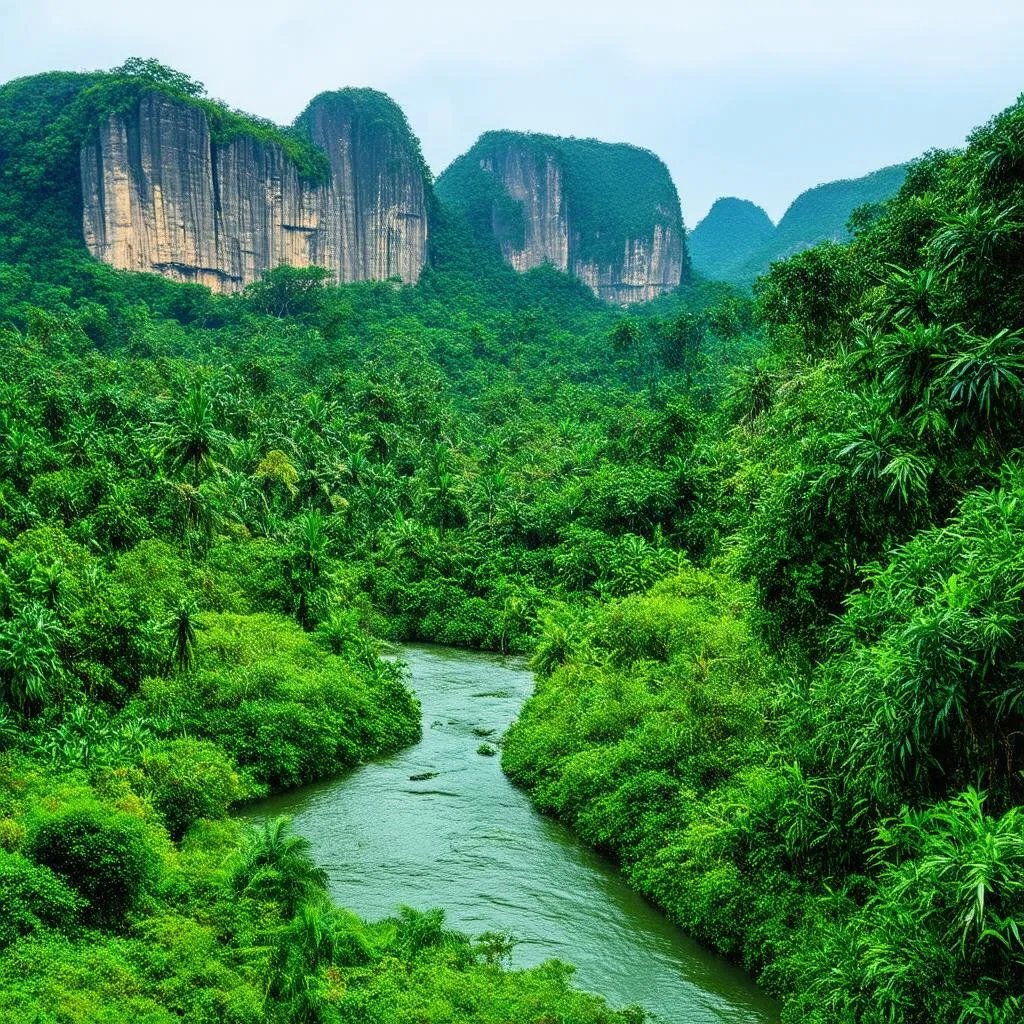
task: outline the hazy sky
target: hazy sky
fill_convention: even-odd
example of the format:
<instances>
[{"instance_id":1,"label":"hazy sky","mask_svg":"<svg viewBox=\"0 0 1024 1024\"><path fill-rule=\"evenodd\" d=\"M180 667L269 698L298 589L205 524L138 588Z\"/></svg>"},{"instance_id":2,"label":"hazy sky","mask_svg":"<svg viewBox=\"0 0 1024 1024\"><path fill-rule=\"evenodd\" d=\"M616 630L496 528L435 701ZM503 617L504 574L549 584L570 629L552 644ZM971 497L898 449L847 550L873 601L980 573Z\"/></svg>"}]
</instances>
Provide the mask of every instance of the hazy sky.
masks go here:
<instances>
[{"instance_id":1,"label":"hazy sky","mask_svg":"<svg viewBox=\"0 0 1024 1024\"><path fill-rule=\"evenodd\" d=\"M130 56L153 56L203 81L213 97L286 123L319 91L349 85L382 88L402 105L436 174L487 129L523 129L631 142L655 150L670 167L691 227L719 195L737 195L761 203L776 220L799 191L819 182L856 175L915 156L929 147L957 145L971 128L1013 101L1024 88L1024 0L679 0L657 3L640 0L512 0L499 6L484 0L381 0L375 3L340 0L161 0L0 0L0 81L45 70L110 68Z\"/></svg>"}]
</instances>

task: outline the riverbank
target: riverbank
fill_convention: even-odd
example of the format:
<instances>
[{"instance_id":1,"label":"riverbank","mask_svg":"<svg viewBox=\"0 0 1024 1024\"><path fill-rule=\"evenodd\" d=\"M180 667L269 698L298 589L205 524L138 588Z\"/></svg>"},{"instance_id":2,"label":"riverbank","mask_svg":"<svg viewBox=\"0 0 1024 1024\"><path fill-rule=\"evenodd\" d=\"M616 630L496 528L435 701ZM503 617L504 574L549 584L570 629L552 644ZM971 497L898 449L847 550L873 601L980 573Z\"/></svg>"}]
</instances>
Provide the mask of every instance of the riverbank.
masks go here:
<instances>
[{"instance_id":1,"label":"riverbank","mask_svg":"<svg viewBox=\"0 0 1024 1024\"><path fill-rule=\"evenodd\" d=\"M271 798L245 809L246 818L291 814L296 831L310 840L313 858L326 869L333 897L366 918L385 917L403 902L416 908L445 907L447 925L475 934L507 928L521 940L512 953L512 964L525 967L555 957L576 965L575 983L618 1004L640 1003L666 1020L700 1024L730 1021L759 1024L776 1020L776 1006L739 970L692 941L629 887L616 868L582 844L568 829L534 811L525 793L508 782L496 760L477 751L500 737L533 691L533 678L521 660L448 648L408 647L401 654L409 667L408 682L423 707L423 738L418 744L359 768L343 778Z\"/></svg>"}]
</instances>

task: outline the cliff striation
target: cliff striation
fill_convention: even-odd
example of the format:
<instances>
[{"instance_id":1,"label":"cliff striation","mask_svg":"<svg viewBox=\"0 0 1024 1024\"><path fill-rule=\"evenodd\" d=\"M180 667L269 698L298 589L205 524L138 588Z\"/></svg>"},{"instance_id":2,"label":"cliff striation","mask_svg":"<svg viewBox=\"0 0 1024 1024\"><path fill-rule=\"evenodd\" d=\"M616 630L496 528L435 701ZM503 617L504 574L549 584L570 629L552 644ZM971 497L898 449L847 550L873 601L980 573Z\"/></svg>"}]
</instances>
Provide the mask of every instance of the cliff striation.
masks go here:
<instances>
[{"instance_id":1,"label":"cliff striation","mask_svg":"<svg viewBox=\"0 0 1024 1024\"><path fill-rule=\"evenodd\" d=\"M646 301L672 290L690 276L678 196L666 167L655 155L632 146L509 132L486 133L469 152L455 161L437 181L440 199L463 210L477 234L494 239L507 262L520 272L548 263L579 278L601 299L618 305Z\"/></svg>"},{"instance_id":2,"label":"cliff striation","mask_svg":"<svg viewBox=\"0 0 1024 1024\"><path fill-rule=\"evenodd\" d=\"M204 107L156 91L145 94L128 112L107 115L80 150L84 240L92 255L120 269L158 272L179 281L197 282L223 293L239 290L281 263L297 267L319 266L330 270L339 282L396 277L415 283L427 258L429 179L416 143L400 111L386 96L366 90L346 90L317 97L300 117L296 127L326 154L331 173L322 181L306 180L280 146L243 133L223 142L214 140Z\"/></svg>"}]
</instances>

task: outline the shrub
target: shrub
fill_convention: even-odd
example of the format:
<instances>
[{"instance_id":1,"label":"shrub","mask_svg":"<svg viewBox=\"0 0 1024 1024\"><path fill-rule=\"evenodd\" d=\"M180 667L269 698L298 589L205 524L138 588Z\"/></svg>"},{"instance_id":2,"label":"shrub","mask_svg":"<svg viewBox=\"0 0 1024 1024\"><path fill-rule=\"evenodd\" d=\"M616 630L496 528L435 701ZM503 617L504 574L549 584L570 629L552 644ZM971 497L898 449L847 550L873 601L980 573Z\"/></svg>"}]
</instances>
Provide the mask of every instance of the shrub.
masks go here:
<instances>
[{"instance_id":1,"label":"shrub","mask_svg":"<svg viewBox=\"0 0 1024 1024\"><path fill-rule=\"evenodd\" d=\"M157 859L143 824L129 814L86 803L67 808L44 820L30 838L29 851L34 859L66 880L88 903L88 918L96 924L110 926L118 924L135 905L150 885L156 873Z\"/></svg>"},{"instance_id":2,"label":"shrub","mask_svg":"<svg viewBox=\"0 0 1024 1024\"><path fill-rule=\"evenodd\" d=\"M48 868L36 865L22 855L0 852L0 948L5 947L18 938L46 927L57 928L66 931L75 923L83 907L83 900L71 887Z\"/></svg>"},{"instance_id":3,"label":"shrub","mask_svg":"<svg viewBox=\"0 0 1024 1024\"><path fill-rule=\"evenodd\" d=\"M402 682L400 670L386 663L357 661L326 653L315 638L290 621L271 615L205 615L196 671L168 679L147 679L142 686L145 713L177 718L190 733L212 740L224 749L241 771L259 783L281 790L334 775L366 759L415 741L419 737L420 721L418 703Z\"/></svg>"},{"instance_id":4,"label":"shrub","mask_svg":"<svg viewBox=\"0 0 1024 1024\"><path fill-rule=\"evenodd\" d=\"M187 738L164 742L148 749L143 756L142 766L146 781L147 794L161 815L173 839L180 839L192 824L202 818L222 818L230 805L242 795L242 787L231 760L221 749L211 742Z\"/></svg>"}]
</instances>

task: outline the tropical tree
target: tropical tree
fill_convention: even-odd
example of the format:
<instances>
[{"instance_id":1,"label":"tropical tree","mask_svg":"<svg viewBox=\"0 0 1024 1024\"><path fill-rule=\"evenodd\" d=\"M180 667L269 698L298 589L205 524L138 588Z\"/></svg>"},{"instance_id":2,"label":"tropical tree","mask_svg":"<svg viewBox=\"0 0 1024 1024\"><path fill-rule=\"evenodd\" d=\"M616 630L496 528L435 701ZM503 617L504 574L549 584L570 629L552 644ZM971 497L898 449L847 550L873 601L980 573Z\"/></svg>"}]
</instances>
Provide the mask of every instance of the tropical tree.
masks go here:
<instances>
[{"instance_id":1,"label":"tropical tree","mask_svg":"<svg viewBox=\"0 0 1024 1024\"><path fill-rule=\"evenodd\" d=\"M326 896L328 879L325 871L315 865L310 856L311 845L308 839L293 832L290 819L285 816L265 820L259 827L250 831L233 867L232 878L235 891L254 898L270 900L278 904L285 919L291 920L304 904L316 905Z\"/></svg>"},{"instance_id":2,"label":"tropical tree","mask_svg":"<svg viewBox=\"0 0 1024 1024\"><path fill-rule=\"evenodd\" d=\"M289 1018L295 1024L320 1024L338 1019L332 1014L331 983L325 972L339 960L342 954L350 952L352 944L339 934L337 912L323 900L301 902L291 919L277 932L274 948L272 993L286 1005Z\"/></svg>"},{"instance_id":3,"label":"tropical tree","mask_svg":"<svg viewBox=\"0 0 1024 1024\"><path fill-rule=\"evenodd\" d=\"M171 634L170 650L167 661L167 669L176 668L177 672L187 673L194 667L197 655L198 639L197 633L202 627L198 620L199 610L194 598L186 597L179 601L172 616L167 620L165 627Z\"/></svg>"},{"instance_id":4,"label":"tropical tree","mask_svg":"<svg viewBox=\"0 0 1024 1024\"><path fill-rule=\"evenodd\" d=\"M0 620L0 682L6 702L21 711L39 710L63 676L63 667L58 651L64 632L57 617L43 605L36 602L29 602L21 606L11 620Z\"/></svg>"},{"instance_id":5,"label":"tropical tree","mask_svg":"<svg viewBox=\"0 0 1024 1024\"><path fill-rule=\"evenodd\" d=\"M228 437L215 426L215 406L213 400L202 385L196 385L178 406L173 417L161 426L160 440L163 459L172 475L185 475L196 485L217 468L220 452L228 450Z\"/></svg>"}]
</instances>

